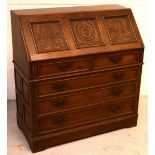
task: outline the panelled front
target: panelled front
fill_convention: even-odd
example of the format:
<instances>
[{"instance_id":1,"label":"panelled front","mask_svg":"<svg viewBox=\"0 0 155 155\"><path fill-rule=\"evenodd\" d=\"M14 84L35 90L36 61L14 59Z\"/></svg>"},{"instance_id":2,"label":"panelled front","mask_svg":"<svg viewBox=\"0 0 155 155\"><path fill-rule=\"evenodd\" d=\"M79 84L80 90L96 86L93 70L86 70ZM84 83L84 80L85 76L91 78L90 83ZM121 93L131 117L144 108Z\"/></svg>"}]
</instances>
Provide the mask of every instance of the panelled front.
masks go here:
<instances>
[{"instance_id":1,"label":"panelled front","mask_svg":"<svg viewBox=\"0 0 155 155\"><path fill-rule=\"evenodd\" d=\"M47 134L53 132L59 132L63 130L69 130L69 125L72 128L83 126L94 121L109 119L112 117L120 117L125 114L129 115L135 113L135 108L137 103L134 103L136 98L136 93L139 88L137 86L138 69L142 62L142 52L138 50L131 51L127 51L109 54L91 55L88 56L87 61L88 61L87 70L80 72L72 71L73 64L69 66L62 70L57 66L57 64L64 64L75 63L83 66L83 62L79 62L82 60L86 61L85 58L77 58L73 62L71 58L65 61L61 61L59 60L54 63L45 63L49 68L52 67L52 69L48 69L47 79L50 74L55 74L56 72L53 72L54 65L56 64L57 74L58 76L53 75L53 79L40 80L34 83L35 91L36 102L37 126L36 130L38 135L43 134ZM111 109L116 108L117 110L113 113ZM132 102L128 102L128 98L131 99L132 97ZM95 111L93 107L97 107ZM123 102L123 107L121 103L121 102Z\"/></svg>"},{"instance_id":2,"label":"panelled front","mask_svg":"<svg viewBox=\"0 0 155 155\"><path fill-rule=\"evenodd\" d=\"M24 133L29 142L32 151L35 152L42 150L48 147L83 138L103 132L110 131L121 128L135 126L137 122L137 115L141 72L143 61L144 46L131 10L120 6L97 6L81 7L73 9L71 8L33 10L11 11L12 21L13 41L14 49L15 77L16 89L17 111L17 123ZM25 59L19 59L21 57Z\"/></svg>"},{"instance_id":3,"label":"panelled front","mask_svg":"<svg viewBox=\"0 0 155 155\"><path fill-rule=\"evenodd\" d=\"M90 118L90 122L95 121L101 120L108 119L111 117L119 117L126 113L121 113L127 108L129 112L125 112L130 115L135 112L132 107L136 107L135 101L136 97L136 93L139 88L137 86L137 78L139 73L138 70L142 63L142 59L143 52L140 50L132 50L122 52L106 54L90 55L86 58L86 57L64 59L60 59L56 61L51 61L38 63L37 68L37 72L45 67L45 71L41 72L42 75L43 76L35 76L40 80L33 83L33 92L32 96L35 96L35 104L36 118L35 120L37 124L36 130L38 135L41 134L47 134L50 132L60 132L59 127L65 130L65 126L71 126L67 123L71 123L72 128L76 128L76 126L86 125L89 120L85 122L84 120L87 115L94 115L96 112L96 117ZM116 106L122 108L118 108L117 113L106 110ZM75 121L75 125L72 126L75 114L77 119L79 116L79 121ZM132 103L127 103L128 99L132 98ZM120 106L120 102L124 102L122 103L126 106ZM95 105L97 109L94 112L93 108ZM84 111L83 113L79 113L78 110ZM102 104L102 111L100 108ZM73 120L69 120L72 118L73 116ZM47 74L42 74L44 72ZM60 66L64 66L61 68ZM88 110L88 114L86 113ZM103 111L103 113L99 112Z\"/></svg>"}]
</instances>

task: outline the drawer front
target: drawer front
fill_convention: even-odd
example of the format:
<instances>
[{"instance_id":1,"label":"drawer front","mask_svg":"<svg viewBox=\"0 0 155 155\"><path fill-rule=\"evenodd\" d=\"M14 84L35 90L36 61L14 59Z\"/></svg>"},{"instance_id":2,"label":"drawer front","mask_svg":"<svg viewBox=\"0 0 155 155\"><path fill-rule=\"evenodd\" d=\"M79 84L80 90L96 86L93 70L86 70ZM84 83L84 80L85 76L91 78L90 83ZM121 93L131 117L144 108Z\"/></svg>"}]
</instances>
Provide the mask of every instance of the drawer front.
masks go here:
<instances>
[{"instance_id":1,"label":"drawer front","mask_svg":"<svg viewBox=\"0 0 155 155\"><path fill-rule=\"evenodd\" d=\"M131 54L128 54L124 55L114 54L110 56L96 56L96 58L94 60L94 68L100 68L113 67L121 65L125 65L129 64L138 63L137 56L137 54L135 53Z\"/></svg>"},{"instance_id":2,"label":"drawer front","mask_svg":"<svg viewBox=\"0 0 155 155\"><path fill-rule=\"evenodd\" d=\"M95 89L79 93L71 94L62 96L54 97L50 99L38 100L38 114L40 115L55 112L64 110L71 109L84 106L88 106L94 104L100 103L109 100L117 99L126 97L131 96L135 94L135 83L127 83L129 84L124 84L122 85L104 88Z\"/></svg>"},{"instance_id":3,"label":"drawer front","mask_svg":"<svg viewBox=\"0 0 155 155\"><path fill-rule=\"evenodd\" d=\"M68 60L61 62L46 63L42 63L38 64L37 74L39 77L46 76L55 75L64 74L72 72L76 72L85 71L89 70L90 66L90 62L89 58L84 58L82 59Z\"/></svg>"},{"instance_id":4,"label":"drawer front","mask_svg":"<svg viewBox=\"0 0 155 155\"><path fill-rule=\"evenodd\" d=\"M66 91L71 91L77 89L78 89L95 86L111 83L116 82L128 80L131 80L136 79L136 68L131 68L129 69L123 70L110 72L94 74L95 75L83 76L82 76L74 78L62 80L52 81L52 80L48 82L40 83L42 84L37 84L36 88L37 92L37 96L50 95L48 94L56 93L60 93Z\"/></svg>"},{"instance_id":5,"label":"drawer front","mask_svg":"<svg viewBox=\"0 0 155 155\"><path fill-rule=\"evenodd\" d=\"M119 116L125 114L133 113L135 108L134 101L132 100L123 100L125 101L113 102L112 104L110 103L103 105L94 106L86 109L82 109L71 112L65 113L62 112L51 115L47 117L39 118L38 122L37 123L37 128L39 133L49 131L62 130L60 129L76 127L86 123L88 124L94 121L100 120L102 119L109 118L115 116Z\"/></svg>"}]
</instances>

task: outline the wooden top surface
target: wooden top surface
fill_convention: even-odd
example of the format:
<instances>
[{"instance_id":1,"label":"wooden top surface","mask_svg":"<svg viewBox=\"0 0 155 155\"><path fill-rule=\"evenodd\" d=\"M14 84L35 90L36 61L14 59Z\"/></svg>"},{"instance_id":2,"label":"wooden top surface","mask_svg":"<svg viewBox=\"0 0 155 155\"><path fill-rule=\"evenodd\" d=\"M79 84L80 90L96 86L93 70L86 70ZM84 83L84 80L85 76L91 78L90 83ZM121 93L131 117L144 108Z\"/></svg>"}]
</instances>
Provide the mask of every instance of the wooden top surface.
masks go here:
<instances>
[{"instance_id":1,"label":"wooden top surface","mask_svg":"<svg viewBox=\"0 0 155 155\"><path fill-rule=\"evenodd\" d=\"M93 6L80 6L66 7L48 8L32 9L16 10L12 10L15 14L20 15L30 15L49 14L49 13L52 14L64 13L68 13L69 11L69 13L84 12L102 11L111 10L118 10L125 9L126 7L118 5L97 5Z\"/></svg>"}]
</instances>

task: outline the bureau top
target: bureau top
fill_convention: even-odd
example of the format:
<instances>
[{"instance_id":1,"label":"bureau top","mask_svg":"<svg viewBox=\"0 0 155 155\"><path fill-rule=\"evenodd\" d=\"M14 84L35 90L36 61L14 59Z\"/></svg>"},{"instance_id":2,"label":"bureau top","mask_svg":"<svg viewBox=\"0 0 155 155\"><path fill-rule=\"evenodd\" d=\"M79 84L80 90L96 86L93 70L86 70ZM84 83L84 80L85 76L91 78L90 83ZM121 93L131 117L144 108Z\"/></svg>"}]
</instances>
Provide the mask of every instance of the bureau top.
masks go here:
<instances>
[{"instance_id":1,"label":"bureau top","mask_svg":"<svg viewBox=\"0 0 155 155\"><path fill-rule=\"evenodd\" d=\"M97 5L93 6L83 6L69 7L53 8L47 8L33 9L17 10L13 10L14 13L18 15L38 15L42 14L40 15L47 14L53 14L68 13L85 12L101 11L116 10L127 9L126 7L118 5Z\"/></svg>"},{"instance_id":2,"label":"bureau top","mask_svg":"<svg viewBox=\"0 0 155 155\"><path fill-rule=\"evenodd\" d=\"M19 50L26 53L28 61L34 61L51 59L69 57L79 56L99 53L108 52L121 51L133 49L139 49L144 47L140 34L132 13L131 9L122 6L116 5L100 5L96 6L92 6L70 7L57 8L39 9L17 10L11 11L12 27L13 43L14 51ZM16 41L16 37L20 38L20 40ZM18 46L20 46L20 50Z\"/></svg>"}]
</instances>

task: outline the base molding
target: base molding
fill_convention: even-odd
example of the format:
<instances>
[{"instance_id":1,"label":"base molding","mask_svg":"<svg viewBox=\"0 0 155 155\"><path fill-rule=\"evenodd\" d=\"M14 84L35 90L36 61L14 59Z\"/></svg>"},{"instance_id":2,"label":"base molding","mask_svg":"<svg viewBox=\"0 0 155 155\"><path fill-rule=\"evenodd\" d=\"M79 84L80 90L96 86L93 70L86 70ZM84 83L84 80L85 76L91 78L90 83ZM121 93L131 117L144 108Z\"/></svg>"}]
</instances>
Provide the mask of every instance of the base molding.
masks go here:
<instances>
[{"instance_id":1,"label":"base molding","mask_svg":"<svg viewBox=\"0 0 155 155\"><path fill-rule=\"evenodd\" d=\"M18 124L19 128L22 130L29 143L31 149L33 153L44 150L47 148L61 144L62 144L85 138L92 136L93 136L107 132L119 129L132 127L137 125L137 114L133 114L131 115L125 116L108 120L106 120L95 123L89 125L76 128L67 130L63 132L59 132L54 134L42 136L41 137L31 138L29 134L26 133L26 129L25 131L22 127L22 121L19 121L19 119L17 116Z\"/></svg>"}]
</instances>

